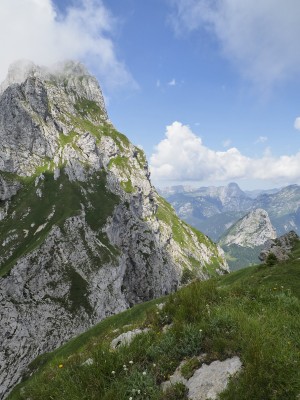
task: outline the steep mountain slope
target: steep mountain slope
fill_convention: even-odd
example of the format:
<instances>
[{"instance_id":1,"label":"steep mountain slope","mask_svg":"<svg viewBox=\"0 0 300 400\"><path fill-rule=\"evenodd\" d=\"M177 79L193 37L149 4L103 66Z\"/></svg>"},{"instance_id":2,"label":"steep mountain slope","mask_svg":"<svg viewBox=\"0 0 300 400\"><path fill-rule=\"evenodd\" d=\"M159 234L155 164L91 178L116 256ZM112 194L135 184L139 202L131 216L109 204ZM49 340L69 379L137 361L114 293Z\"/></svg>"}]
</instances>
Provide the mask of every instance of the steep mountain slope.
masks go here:
<instances>
[{"instance_id":1,"label":"steep mountain slope","mask_svg":"<svg viewBox=\"0 0 300 400\"><path fill-rule=\"evenodd\" d=\"M300 243L298 239L288 260L270 267L263 265L248 268L203 282L195 282L174 294L153 302L144 303L120 314L109 318L54 352L38 358L30 366L26 380L13 391L10 400L48 400L57 399L72 400L76 399L129 400L202 399L212 397L199 390L195 397L184 387L188 378L196 379L199 368L213 369L203 388L211 391L218 379L214 365L220 361L239 357L243 367L231 380L219 398L223 400L297 400L300 394L300 354L299 350L300 308ZM166 381L170 375L175 382L174 370L179 371L186 379L170 387L168 392L163 393L161 383ZM141 329L129 344L123 344L112 350L111 345L113 341L137 331Z\"/></svg>"},{"instance_id":2,"label":"steep mountain slope","mask_svg":"<svg viewBox=\"0 0 300 400\"><path fill-rule=\"evenodd\" d=\"M296 185L290 185L279 190L277 189L266 191L256 196L252 193L244 192L235 184L230 184L225 187L218 187L193 189L182 187L180 191L176 191L171 188L161 192L165 197L173 206L180 217L206 234L214 240L218 241L228 228L250 211L257 208L261 208L267 211L274 227L279 236L291 230L300 231L300 186Z\"/></svg>"},{"instance_id":3,"label":"steep mountain slope","mask_svg":"<svg viewBox=\"0 0 300 400\"><path fill-rule=\"evenodd\" d=\"M148 166L143 152L131 144L125 136L116 131L108 119L101 91L97 82L80 63L68 62L50 71L26 62L12 66L6 81L1 85L0 110L0 268L0 336L0 399L16 383L27 364L37 355L52 349L109 315L119 312L134 304L172 292L183 282L192 277L203 279L228 270L221 251L211 240L178 219L172 207L156 193L149 179Z\"/></svg>"},{"instance_id":4,"label":"steep mountain slope","mask_svg":"<svg viewBox=\"0 0 300 400\"><path fill-rule=\"evenodd\" d=\"M224 235L220 239L219 243L226 253L228 262L232 270L247 266L251 264L257 264L259 261L258 257L265 243L269 240L277 237L276 231L272 225L268 213L262 209L255 209L247 214L226 231Z\"/></svg>"}]
</instances>

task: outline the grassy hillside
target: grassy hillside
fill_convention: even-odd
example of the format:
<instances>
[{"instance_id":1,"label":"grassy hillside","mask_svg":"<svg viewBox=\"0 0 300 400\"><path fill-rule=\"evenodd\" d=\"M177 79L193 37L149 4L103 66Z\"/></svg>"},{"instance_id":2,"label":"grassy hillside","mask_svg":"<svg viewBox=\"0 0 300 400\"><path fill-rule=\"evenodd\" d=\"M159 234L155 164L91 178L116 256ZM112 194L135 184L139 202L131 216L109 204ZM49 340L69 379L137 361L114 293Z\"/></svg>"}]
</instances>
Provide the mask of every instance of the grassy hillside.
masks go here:
<instances>
[{"instance_id":1,"label":"grassy hillside","mask_svg":"<svg viewBox=\"0 0 300 400\"><path fill-rule=\"evenodd\" d=\"M190 360L184 372L189 377L199 365L199 361L193 357L206 352L206 364L217 359L222 360L237 354L241 358L243 365L242 372L230 381L228 388L219 397L223 400L295 400L300 398L300 318L300 244L297 244L290 261L270 267L261 265L255 266L204 282L195 282L166 298L139 305L123 313L107 319L89 331L52 353L38 358L30 367L35 373L16 388L8 399L13 400L27 399L36 400L79 400L172 399L187 399L184 389L181 385L174 386L168 393L162 394L159 384L168 378L184 358ZM123 332L136 327L149 327L150 331L136 337L131 344L114 350L110 349L110 341ZM162 310L155 306L157 302L166 303ZM90 358L94 361L92 365L81 365ZM172 323L168 330L162 328Z\"/></svg>"},{"instance_id":2,"label":"grassy hillside","mask_svg":"<svg viewBox=\"0 0 300 400\"><path fill-rule=\"evenodd\" d=\"M225 257L231 271L235 271L242 268L260 263L258 257L264 247L265 246L257 246L253 248L249 247L243 247L236 244L232 244L228 246L224 245L222 247L225 253Z\"/></svg>"}]
</instances>

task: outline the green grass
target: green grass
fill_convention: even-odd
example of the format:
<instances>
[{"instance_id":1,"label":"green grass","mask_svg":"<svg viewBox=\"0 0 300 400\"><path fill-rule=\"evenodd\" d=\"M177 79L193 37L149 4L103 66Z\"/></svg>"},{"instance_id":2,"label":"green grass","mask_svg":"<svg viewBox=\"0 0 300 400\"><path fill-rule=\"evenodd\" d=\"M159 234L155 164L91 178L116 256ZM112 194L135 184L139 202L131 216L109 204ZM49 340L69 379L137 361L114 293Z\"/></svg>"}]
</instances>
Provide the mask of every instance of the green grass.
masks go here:
<instances>
[{"instance_id":1,"label":"green grass","mask_svg":"<svg viewBox=\"0 0 300 400\"><path fill-rule=\"evenodd\" d=\"M232 380L220 399L227 400L296 400L300 392L300 315L300 247L298 243L290 261L270 267L255 266L203 282L195 282L163 300L167 303L161 311L156 308L153 301L136 307L119 315L107 319L53 353L39 358L32 366L32 370L41 365L38 372L14 390L8 399L13 400L27 399L38 400L114 399L123 400L130 398L148 400L171 399L186 399L186 393L183 387L175 386L164 396L160 390L160 383L173 373L183 359L188 360L182 372L188 378L201 363L195 357L206 352L206 363L238 355L243 363L242 372ZM150 332L136 337L130 345L111 352L109 345L111 339L123 331L132 329L137 326L150 328ZM95 362L89 366L80 365L89 357ZM171 323L171 328L164 332L162 327Z\"/></svg>"},{"instance_id":2,"label":"green grass","mask_svg":"<svg viewBox=\"0 0 300 400\"><path fill-rule=\"evenodd\" d=\"M78 136L78 133L74 131L71 131L66 135L62 133L61 133L59 137L59 142L62 148L68 144L72 144L73 143L76 136Z\"/></svg>"},{"instance_id":3,"label":"green grass","mask_svg":"<svg viewBox=\"0 0 300 400\"><path fill-rule=\"evenodd\" d=\"M248 247L244 247L234 244L228 246L224 245L221 246L225 253L226 259L230 268L232 271L240 269L248 266L257 264L260 262L258 257L264 246L257 246L253 248Z\"/></svg>"},{"instance_id":4,"label":"green grass","mask_svg":"<svg viewBox=\"0 0 300 400\"><path fill-rule=\"evenodd\" d=\"M121 182L121 185L125 192L128 193L133 193L135 190L130 179L129 179L125 182Z\"/></svg>"},{"instance_id":5,"label":"green grass","mask_svg":"<svg viewBox=\"0 0 300 400\"><path fill-rule=\"evenodd\" d=\"M86 118L90 116L96 118L103 116L103 112L102 110L95 101L92 101L85 98L81 98L79 99L78 99L75 105L75 108L78 113L82 118Z\"/></svg>"}]
</instances>

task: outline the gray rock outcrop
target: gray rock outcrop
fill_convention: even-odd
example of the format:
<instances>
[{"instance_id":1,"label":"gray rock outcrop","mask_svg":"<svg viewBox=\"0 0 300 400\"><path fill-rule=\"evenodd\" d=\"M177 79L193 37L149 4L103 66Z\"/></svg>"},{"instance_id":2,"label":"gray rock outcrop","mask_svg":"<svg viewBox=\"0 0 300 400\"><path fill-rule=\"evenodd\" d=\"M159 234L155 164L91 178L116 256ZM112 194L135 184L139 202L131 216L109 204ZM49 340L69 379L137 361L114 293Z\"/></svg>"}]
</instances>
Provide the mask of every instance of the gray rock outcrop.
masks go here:
<instances>
[{"instance_id":1,"label":"gray rock outcrop","mask_svg":"<svg viewBox=\"0 0 300 400\"><path fill-rule=\"evenodd\" d=\"M268 258L269 254L274 254L278 261L284 261L289 259L292 250L296 242L300 240L299 236L293 231L291 231L279 237L274 240L268 240L265 244L265 248L260 252L259 258L262 262L266 262L267 258Z\"/></svg>"},{"instance_id":2,"label":"gray rock outcrop","mask_svg":"<svg viewBox=\"0 0 300 400\"><path fill-rule=\"evenodd\" d=\"M195 278L206 279L212 274L229 271L222 251L204 235L192 229L177 218L172 207L159 196L150 181L147 161L143 152L129 142L125 136L116 131L108 119L99 85L81 64L69 62L49 70L27 63L15 64L1 88L0 105L0 334L0 398L2 399L19 380L27 365L39 354L50 351L109 315L119 312L135 304L175 291L180 284L185 270L192 271Z\"/></svg>"},{"instance_id":3,"label":"gray rock outcrop","mask_svg":"<svg viewBox=\"0 0 300 400\"><path fill-rule=\"evenodd\" d=\"M188 390L187 398L193 400L213 400L217 399L219 394L225 390L229 382L229 378L241 371L242 365L241 360L236 356L222 361L214 361L209 364L203 363L201 367L197 369L189 379L184 378L181 373L181 369L186 362L184 360L170 378L170 380L163 383L162 387L165 392L171 385L178 383L185 385ZM199 359L201 359L200 355Z\"/></svg>"}]
</instances>

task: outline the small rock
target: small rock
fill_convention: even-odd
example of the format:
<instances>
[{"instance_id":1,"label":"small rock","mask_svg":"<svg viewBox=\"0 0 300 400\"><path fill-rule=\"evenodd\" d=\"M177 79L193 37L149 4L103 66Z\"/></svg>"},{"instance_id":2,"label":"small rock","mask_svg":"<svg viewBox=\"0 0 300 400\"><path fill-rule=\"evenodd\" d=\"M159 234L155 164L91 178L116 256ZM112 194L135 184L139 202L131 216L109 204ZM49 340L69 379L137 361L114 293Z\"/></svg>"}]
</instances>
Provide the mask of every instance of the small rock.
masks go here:
<instances>
[{"instance_id":1,"label":"small rock","mask_svg":"<svg viewBox=\"0 0 300 400\"><path fill-rule=\"evenodd\" d=\"M148 332L150 330L148 329L142 329L144 330L138 329L136 329L131 331L125 332L118 336L117 338L113 339L110 345L111 348L114 349L118 348L120 346L125 345L129 345L135 336L139 335L139 334Z\"/></svg>"},{"instance_id":2,"label":"small rock","mask_svg":"<svg viewBox=\"0 0 300 400\"><path fill-rule=\"evenodd\" d=\"M181 374L181 369L186 362L187 361L182 361L175 371L173 375L170 376L169 380L162 383L161 385L161 389L162 389L164 393L168 388L177 383L183 383L186 387L187 381Z\"/></svg>"},{"instance_id":3,"label":"small rock","mask_svg":"<svg viewBox=\"0 0 300 400\"><path fill-rule=\"evenodd\" d=\"M170 324L163 326L162 331L164 333L166 333L168 330L172 328L173 324L172 322L171 324Z\"/></svg>"},{"instance_id":4,"label":"small rock","mask_svg":"<svg viewBox=\"0 0 300 400\"><path fill-rule=\"evenodd\" d=\"M165 305L165 303L160 303L155 305L157 306L156 307L160 310L162 310Z\"/></svg>"},{"instance_id":5,"label":"small rock","mask_svg":"<svg viewBox=\"0 0 300 400\"><path fill-rule=\"evenodd\" d=\"M194 375L189 379L186 385L189 390L188 394L188 398L194 400L212 400L217 399L217 396L226 389L230 376L234 375L242 368L242 364L238 356L222 361L214 361L209 365L203 364L199 369L195 371Z\"/></svg>"},{"instance_id":6,"label":"small rock","mask_svg":"<svg viewBox=\"0 0 300 400\"><path fill-rule=\"evenodd\" d=\"M81 366L90 366L94 364L94 360L92 358L88 358L86 361L81 364Z\"/></svg>"}]
</instances>

